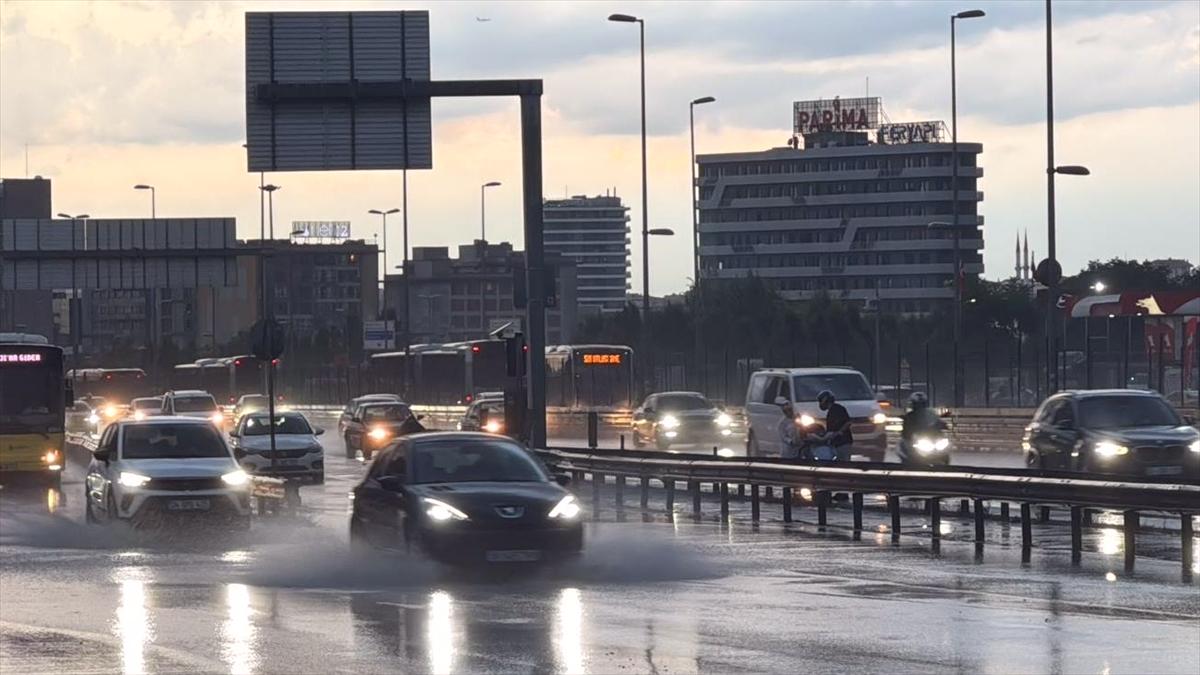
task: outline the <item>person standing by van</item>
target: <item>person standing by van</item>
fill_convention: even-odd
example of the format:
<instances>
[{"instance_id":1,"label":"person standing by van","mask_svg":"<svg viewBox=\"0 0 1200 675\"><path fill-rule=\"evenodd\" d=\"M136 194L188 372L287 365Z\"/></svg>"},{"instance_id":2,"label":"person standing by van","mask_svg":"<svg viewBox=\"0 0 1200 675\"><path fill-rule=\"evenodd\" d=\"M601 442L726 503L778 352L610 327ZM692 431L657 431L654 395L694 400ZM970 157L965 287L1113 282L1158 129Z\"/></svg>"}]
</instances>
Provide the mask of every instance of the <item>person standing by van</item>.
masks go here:
<instances>
[{"instance_id":1,"label":"person standing by van","mask_svg":"<svg viewBox=\"0 0 1200 675\"><path fill-rule=\"evenodd\" d=\"M826 429L825 442L837 451L839 461L849 461L851 457L851 447L853 443L853 437L851 429L851 418L846 408L837 402L833 391L825 390L818 394L817 401L820 408L825 414L825 425Z\"/></svg>"}]
</instances>

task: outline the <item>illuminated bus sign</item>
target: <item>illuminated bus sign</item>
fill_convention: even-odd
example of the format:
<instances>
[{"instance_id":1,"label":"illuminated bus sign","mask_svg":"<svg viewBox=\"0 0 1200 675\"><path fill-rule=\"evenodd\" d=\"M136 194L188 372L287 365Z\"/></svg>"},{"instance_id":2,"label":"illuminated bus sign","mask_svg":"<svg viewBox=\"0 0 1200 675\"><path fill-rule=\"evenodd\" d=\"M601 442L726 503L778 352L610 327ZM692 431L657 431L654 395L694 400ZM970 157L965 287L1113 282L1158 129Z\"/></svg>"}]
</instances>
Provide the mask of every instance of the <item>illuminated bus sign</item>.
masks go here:
<instances>
[{"instance_id":1,"label":"illuminated bus sign","mask_svg":"<svg viewBox=\"0 0 1200 675\"><path fill-rule=\"evenodd\" d=\"M582 363L585 365L620 365L622 362L622 355L618 353L606 354L600 354L584 353L582 356Z\"/></svg>"},{"instance_id":2,"label":"illuminated bus sign","mask_svg":"<svg viewBox=\"0 0 1200 675\"><path fill-rule=\"evenodd\" d=\"M6 353L0 355L0 364L29 363L40 363L43 359L42 353Z\"/></svg>"}]
</instances>

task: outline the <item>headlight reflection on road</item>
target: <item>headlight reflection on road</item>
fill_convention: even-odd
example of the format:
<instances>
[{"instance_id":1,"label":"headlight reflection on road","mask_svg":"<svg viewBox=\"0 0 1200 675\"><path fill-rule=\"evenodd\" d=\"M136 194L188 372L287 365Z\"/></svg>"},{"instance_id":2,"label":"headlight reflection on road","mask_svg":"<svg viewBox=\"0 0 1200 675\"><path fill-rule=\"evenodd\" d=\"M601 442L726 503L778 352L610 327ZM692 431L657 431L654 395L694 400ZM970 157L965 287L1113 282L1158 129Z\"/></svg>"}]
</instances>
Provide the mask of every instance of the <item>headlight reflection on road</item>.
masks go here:
<instances>
[{"instance_id":1,"label":"headlight reflection on road","mask_svg":"<svg viewBox=\"0 0 1200 675\"><path fill-rule=\"evenodd\" d=\"M250 593L247 585L231 583L226 585L227 617L221 628L223 660L227 663L230 673L237 674L253 672L258 659L254 651L253 642L255 635L255 629L251 619L253 612L250 603Z\"/></svg>"},{"instance_id":2,"label":"headlight reflection on road","mask_svg":"<svg viewBox=\"0 0 1200 675\"><path fill-rule=\"evenodd\" d=\"M153 630L146 604L145 585L143 581L131 579L120 581L119 604L116 614L115 632L121 643L123 673L130 675L139 675L146 672L145 663L145 645L154 639Z\"/></svg>"},{"instance_id":3,"label":"headlight reflection on road","mask_svg":"<svg viewBox=\"0 0 1200 675\"><path fill-rule=\"evenodd\" d=\"M449 675L454 669L455 646L451 596L444 591L436 591L430 595L428 611L428 624L427 647L431 672L435 675Z\"/></svg>"},{"instance_id":4,"label":"headlight reflection on road","mask_svg":"<svg viewBox=\"0 0 1200 675\"><path fill-rule=\"evenodd\" d=\"M557 631L555 646L558 658L558 666L561 672L569 674L579 674L584 672L582 644L582 623L583 611L580 591L575 588L565 588L559 593L557 613Z\"/></svg>"},{"instance_id":5,"label":"headlight reflection on road","mask_svg":"<svg viewBox=\"0 0 1200 675\"><path fill-rule=\"evenodd\" d=\"M1098 545L1098 551L1104 555L1115 555L1123 551L1123 533L1117 529L1111 528L1105 528L1101 530Z\"/></svg>"}]
</instances>

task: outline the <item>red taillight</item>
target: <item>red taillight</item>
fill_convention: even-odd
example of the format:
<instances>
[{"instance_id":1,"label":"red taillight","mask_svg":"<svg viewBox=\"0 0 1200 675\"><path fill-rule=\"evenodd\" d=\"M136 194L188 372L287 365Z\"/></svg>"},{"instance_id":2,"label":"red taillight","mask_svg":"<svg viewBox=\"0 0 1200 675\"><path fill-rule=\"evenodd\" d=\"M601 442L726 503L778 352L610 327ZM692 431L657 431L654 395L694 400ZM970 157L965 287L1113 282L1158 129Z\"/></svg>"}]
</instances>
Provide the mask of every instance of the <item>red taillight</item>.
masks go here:
<instances>
[{"instance_id":1,"label":"red taillight","mask_svg":"<svg viewBox=\"0 0 1200 675\"><path fill-rule=\"evenodd\" d=\"M235 366L239 366L243 365L243 361L241 359L237 359L233 362Z\"/></svg>"},{"instance_id":2,"label":"red taillight","mask_svg":"<svg viewBox=\"0 0 1200 675\"><path fill-rule=\"evenodd\" d=\"M528 352L529 348L527 344L522 346L522 351L526 353Z\"/></svg>"},{"instance_id":3,"label":"red taillight","mask_svg":"<svg viewBox=\"0 0 1200 675\"><path fill-rule=\"evenodd\" d=\"M111 380L112 378L112 376L110 375L106 375L105 378L107 380Z\"/></svg>"},{"instance_id":4,"label":"red taillight","mask_svg":"<svg viewBox=\"0 0 1200 675\"><path fill-rule=\"evenodd\" d=\"M277 357L276 359L272 359L271 364L274 365L278 365L280 361Z\"/></svg>"},{"instance_id":5,"label":"red taillight","mask_svg":"<svg viewBox=\"0 0 1200 675\"><path fill-rule=\"evenodd\" d=\"M481 347L477 345L473 345L471 349L473 353L480 353L481 351Z\"/></svg>"},{"instance_id":6,"label":"red taillight","mask_svg":"<svg viewBox=\"0 0 1200 675\"><path fill-rule=\"evenodd\" d=\"M469 394L464 397L465 402L469 403L473 401L473 396Z\"/></svg>"},{"instance_id":7,"label":"red taillight","mask_svg":"<svg viewBox=\"0 0 1200 675\"><path fill-rule=\"evenodd\" d=\"M230 397L229 400L230 403L236 403L236 399L234 397Z\"/></svg>"}]
</instances>

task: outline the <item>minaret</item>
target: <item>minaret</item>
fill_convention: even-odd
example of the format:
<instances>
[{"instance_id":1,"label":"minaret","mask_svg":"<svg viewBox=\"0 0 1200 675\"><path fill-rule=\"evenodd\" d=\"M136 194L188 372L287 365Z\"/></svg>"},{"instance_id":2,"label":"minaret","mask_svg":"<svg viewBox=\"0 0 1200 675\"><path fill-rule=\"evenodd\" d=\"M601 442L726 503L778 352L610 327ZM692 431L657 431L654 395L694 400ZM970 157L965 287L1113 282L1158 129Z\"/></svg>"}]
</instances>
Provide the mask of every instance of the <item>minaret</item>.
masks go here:
<instances>
[{"instance_id":1,"label":"minaret","mask_svg":"<svg viewBox=\"0 0 1200 675\"><path fill-rule=\"evenodd\" d=\"M1024 238L1024 250L1025 280L1032 280L1032 259L1031 261L1028 240L1028 231L1025 229Z\"/></svg>"},{"instance_id":2,"label":"minaret","mask_svg":"<svg viewBox=\"0 0 1200 675\"><path fill-rule=\"evenodd\" d=\"M1018 234L1015 244L1015 254L1014 258L1015 262L1014 269L1014 278L1019 280L1023 278L1023 271L1021 258L1020 235Z\"/></svg>"}]
</instances>

